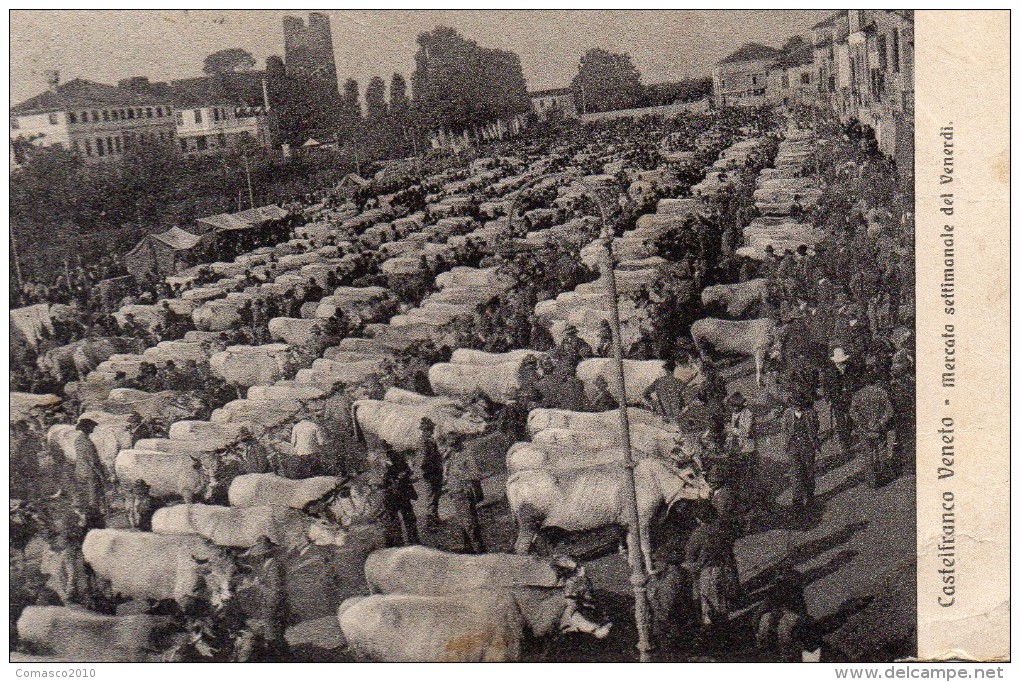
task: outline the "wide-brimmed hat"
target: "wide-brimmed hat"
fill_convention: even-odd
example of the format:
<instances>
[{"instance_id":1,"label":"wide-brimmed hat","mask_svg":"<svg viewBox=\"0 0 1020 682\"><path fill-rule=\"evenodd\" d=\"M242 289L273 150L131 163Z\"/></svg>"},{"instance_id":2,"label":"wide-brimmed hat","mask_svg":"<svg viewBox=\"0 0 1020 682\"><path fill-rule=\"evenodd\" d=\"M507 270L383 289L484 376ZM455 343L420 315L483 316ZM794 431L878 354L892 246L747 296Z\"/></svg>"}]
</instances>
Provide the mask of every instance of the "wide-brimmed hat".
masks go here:
<instances>
[{"instance_id":1,"label":"wide-brimmed hat","mask_svg":"<svg viewBox=\"0 0 1020 682\"><path fill-rule=\"evenodd\" d=\"M842 347L835 347L830 358L833 362L838 363L847 362L851 357L846 353Z\"/></svg>"}]
</instances>

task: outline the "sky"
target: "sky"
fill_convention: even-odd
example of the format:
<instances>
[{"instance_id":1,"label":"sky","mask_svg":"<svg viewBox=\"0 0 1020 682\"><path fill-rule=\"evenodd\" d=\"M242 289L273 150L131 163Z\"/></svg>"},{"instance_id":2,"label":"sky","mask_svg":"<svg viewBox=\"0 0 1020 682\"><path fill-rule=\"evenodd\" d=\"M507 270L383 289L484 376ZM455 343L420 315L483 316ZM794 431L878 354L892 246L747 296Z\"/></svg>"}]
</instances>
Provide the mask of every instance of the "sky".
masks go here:
<instances>
[{"instance_id":1,"label":"sky","mask_svg":"<svg viewBox=\"0 0 1020 682\"><path fill-rule=\"evenodd\" d=\"M582 54L593 46L630 54L646 84L710 74L713 64L748 41L779 47L790 36L803 33L833 12L829 10L700 11L543 11L393 10L349 11L329 10L339 80L355 77L363 90L371 76L382 75L387 82L395 71L411 77L418 34L442 24L453 27L480 45L514 51L520 56L529 91L568 86ZM144 75L155 81L201 76L203 57L222 48L240 47L252 53L261 69L267 56L283 54L282 16L307 17L307 11L97 10L58 11L16 10L10 13L11 103L21 102L45 89L45 71L56 69L64 82L77 77L112 84L125 77Z\"/></svg>"}]
</instances>

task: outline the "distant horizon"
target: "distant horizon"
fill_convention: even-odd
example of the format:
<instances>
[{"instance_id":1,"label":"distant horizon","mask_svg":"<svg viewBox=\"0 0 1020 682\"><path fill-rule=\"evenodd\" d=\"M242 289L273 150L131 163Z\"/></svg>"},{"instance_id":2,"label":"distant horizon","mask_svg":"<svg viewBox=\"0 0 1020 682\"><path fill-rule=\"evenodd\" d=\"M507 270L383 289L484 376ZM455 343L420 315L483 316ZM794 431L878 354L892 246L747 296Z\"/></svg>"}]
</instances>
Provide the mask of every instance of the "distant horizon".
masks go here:
<instances>
[{"instance_id":1,"label":"distant horizon","mask_svg":"<svg viewBox=\"0 0 1020 682\"><path fill-rule=\"evenodd\" d=\"M218 50L237 47L248 51L256 60L256 70L264 69L267 56L284 56L282 18L289 15L306 19L310 11L322 11L330 18L339 84L351 77L358 81L362 95L370 77L379 75L388 83L394 72L412 78L417 35L440 25L450 26L479 45L513 51L519 55L529 92L568 87L583 53L594 47L630 54L646 85L710 76L713 64L749 41L779 47L791 36L803 33L836 10L707 10L614 11L520 10L453 11L259 10L206 11L122 10L11 10L10 105L15 105L46 90L46 71L59 70L61 83L79 78L114 85L125 77L144 76L155 82L201 77L203 57ZM494 12L504 15L493 21Z\"/></svg>"}]
</instances>

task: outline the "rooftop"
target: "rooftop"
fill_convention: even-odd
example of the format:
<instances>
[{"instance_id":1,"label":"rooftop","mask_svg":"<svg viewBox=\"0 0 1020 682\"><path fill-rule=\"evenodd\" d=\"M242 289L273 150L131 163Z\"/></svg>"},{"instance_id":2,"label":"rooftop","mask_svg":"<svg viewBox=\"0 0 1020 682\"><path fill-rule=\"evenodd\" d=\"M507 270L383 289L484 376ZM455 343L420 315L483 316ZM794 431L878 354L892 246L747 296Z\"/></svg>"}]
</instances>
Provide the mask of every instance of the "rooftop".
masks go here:
<instances>
[{"instance_id":1,"label":"rooftop","mask_svg":"<svg viewBox=\"0 0 1020 682\"><path fill-rule=\"evenodd\" d=\"M151 82L145 77L124 78L115 86L75 78L11 108L11 114L44 113L105 105L126 106L169 104L178 108L194 108L206 106L232 106L254 108L263 106L262 80L264 72L254 71L241 73L231 73L165 82Z\"/></svg>"},{"instance_id":2,"label":"rooftop","mask_svg":"<svg viewBox=\"0 0 1020 682\"><path fill-rule=\"evenodd\" d=\"M748 43L720 61L719 64L736 63L743 62L778 59L782 56L782 52L774 48L757 43Z\"/></svg>"},{"instance_id":3,"label":"rooftop","mask_svg":"<svg viewBox=\"0 0 1020 682\"><path fill-rule=\"evenodd\" d=\"M84 79L76 78L18 104L11 108L11 114L23 114L54 112L103 105L127 106L159 104L168 102L154 93L142 93L135 90L89 81Z\"/></svg>"}]
</instances>

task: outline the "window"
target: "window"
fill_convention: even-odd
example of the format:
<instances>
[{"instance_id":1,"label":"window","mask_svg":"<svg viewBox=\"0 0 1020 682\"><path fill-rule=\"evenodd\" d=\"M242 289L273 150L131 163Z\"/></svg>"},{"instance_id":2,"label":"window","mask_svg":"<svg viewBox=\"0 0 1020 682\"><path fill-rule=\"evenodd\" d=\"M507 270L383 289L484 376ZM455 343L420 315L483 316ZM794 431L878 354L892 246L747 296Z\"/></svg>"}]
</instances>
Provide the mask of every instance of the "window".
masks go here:
<instances>
[{"instance_id":1,"label":"window","mask_svg":"<svg viewBox=\"0 0 1020 682\"><path fill-rule=\"evenodd\" d=\"M187 140L183 138L179 140L179 143L182 151L187 152Z\"/></svg>"},{"instance_id":2,"label":"window","mask_svg":"<svg viewBox=\"0 0 1020 682\"><path fill-rule=\"evenodd\" d=\"M151 107L147 107L145 110L145 117L148 118L153 118L153 111Z\"/></svg>"},{"instance_id":3,"label":"window","mask_svg":"<svg viewBox=\"0 0 1020 682\"><path fill-rule=\"evenodd\" d=\"M218 145L221 147L226 147L227 145L226 135L222 132L218 134Z\"/></svg>"},{"instance_id":4,"label":"window","mask_svg":"<svg viewBox=\"0 0 1020 682\"><path fill-rule=\"evenodd\" d=\"M114 147L112 137L107 137L106 139L107 151L108 154L113 154L114 152Z\"/></svg>"},{"instance_id":5,"label":"window","mask_svg":"<svg viewBox=\"0 0 1020 682\"><path fill-rule=\"evenodd\" d=\"M19 119L16 118L12 118L10 122L11 128L12 130L16 130L20 128L20 126Z\"/></svg>"},{"instance_id":6,"label":"window","mask_svg":"<svg viewBox=\"0 0 1020 682\"><path fill-rule=\"evenodd\" d=\"M104 147L102 138L96 138L96 148L97 154L101 157L105 155Z\"/></svg>"},{"instance_id":7,"label":"window","mask_svg":"<svg viewBox=\"0 0 1020 682\"><path fill-rule=\"evenodd\" d=\"M55 113L51 113L48 117L49 123L52 125L56 125L58 122L58 115Z\"/></svg>"},{"instance_id":8,"label":"window","mask_svg":"<svg viewBox=\"0 0 1020 682\"><path fill-rule=\"evenodd\" d=\"M198 151L203 151L208 149L208 141L205 135L196 137L196 147Z\"/></svg>"},{"instance_id":9,"label":"window","mask_svg":"<svg viewBox=\"0 0 1020 682\"><path fill-rule=\"evenodd\" d=\"M720 86L721 88L725 88L726 84L726 82L725 80L721 80L720 82Z\"/></svg>"},{"instance_id":10,"label":"window","mask_svg":"<svg viewBox=\"0 0 1020 682\"><path fill-rule=\"evenodd\" d=\"M898 73L900 70L900 30L897 28L892 31L892 53L891 57L892 63L892 71Z\"/></svg>"},{"instance_id":11,"label":"window","mask_svg":"<svg viewBox=\"0 0 1020 682\"><path fill-rule=\"evenodd\" d=\"M116 150L119 154L122 150L122 142L120 137L119 136L115 138L114 137L114 142Z\"/></svg>"},{"instance_id":12,"label":"window","mask_svg":"<svg viewBox=\"0 0 1020 682\"><path fill-rule=\"evenodd\" d=\"M801 84L808 85L811 83L811 76L810 72L805 72L801 74L800 80Z\"/></svg>"},{"instance_id":13,"label":"window","mask_svg":"<svg viewBox=\"0 0 1020 682\"><path fill-rule=\"evenodd\" d=\"M68 123L69 123L73 124L77 122L77 116L75 112L68 112L67 117Z\"/></svg>"},{"instance_id":14,"label":"window","mask_svg":"<svg viewBox=\"0 0 1020 682\"><path fill-rule=\"evenodd\" d=\"M98 122L100 119L99 112L95 110L91 111L91 118L92 122Z\"/></svg>"},{"instance_id":15,"label":"window","mask_svg":"<svg viewBox=\"0 0 1020 682\"><path fill-rule=\"evenodd\" d=\"M880 70L885 71L888 69L888 61L886 49L886 38L885 34L879 34L877 37L877 47L879 67Z\"/></svg>"},{"instance_id":16,"label":"window","mask_svg":"<svg viewBox=\"0 0 1020 682\"><path fill-rule=\"evenodd\" d=\"M184 124L183 112L179 111L178 111L176 116L177 120L177 125L181 126L185 125Z\"/></svg>"},{"instance_id":17,"label":"window","mask_svg":"<svg viewBox=\"0 0 1020 682\"><path fill-rule=\"evenodd\" d=\"M133 120L134 118L134 110L132 109L128 109L127 112L127 118Z\"/></svg>"},{"instance_id":18,"label":"window","mask_svg":"<svg viewBox=\"0 0 1020 682\"><path fill-rule=\"evenodd\" d=\"M107 110L103 110L102 113L102 118L104 122L108 121L110 120L109 111Z\"/></svg>"},{"instance_id":19,"label":"window","mask_svg":"<svg viewBox=\"0 0 1020 682\"><path fill-rule=\"evenodd\" d=\"M758 77L754 75L753 74L751 79L752 81L752 85L757 85L758 83Z\"/></svg>"},{"instance_id":20,"label":"window","mask_svg":"<svg viewBox=\"0 0 1020 682\"><path fill-rule=\"evenodd\" d=\"M215 122L218 122L220 119L220 109L218 108L213 108L213 117Z\"/></svg>"},{"instance_id":21,"label":"window","mask_svg":"<svg viewBox=\"0 0 1020 682\"><path fill-rule=\"evenodd\" d=\"M85 152L87 157L92 157L92 152L91 141L87 139L84 142Z\"/></svg>"},{"instance_id":22,"label":"window","mask_svg":"<svg viewBox=\"0 0 1020 682\"><path fill-rule=\"evenodd\" d=\"M194 120L195 124L202 123L202 113L201 109L195 109L194 112Z\"/></svg>"},{"instance_id":23,"label":"window","mask_svg":"<svg viewBox=\"0 0 1020 682\"><path fill-rule=\"evenodd\" d=\"M164 111L162 107L157 107L156 110L156 116L161 119L164 115Z\"/></svg>"}]
</instances>

